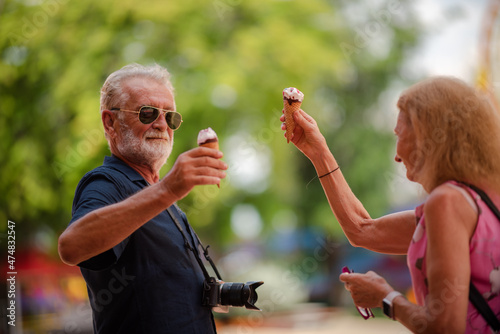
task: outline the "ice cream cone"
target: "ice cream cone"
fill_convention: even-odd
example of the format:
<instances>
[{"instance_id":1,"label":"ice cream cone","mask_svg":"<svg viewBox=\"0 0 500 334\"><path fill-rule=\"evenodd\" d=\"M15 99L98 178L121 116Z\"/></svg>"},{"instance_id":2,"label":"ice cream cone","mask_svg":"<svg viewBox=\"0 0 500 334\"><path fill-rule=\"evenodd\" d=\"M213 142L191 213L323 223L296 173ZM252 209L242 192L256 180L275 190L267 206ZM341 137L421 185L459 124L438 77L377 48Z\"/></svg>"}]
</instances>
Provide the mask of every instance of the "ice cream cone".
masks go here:
<instances>
[{"instance_id":1,"label":"ice cream cone","mask_svg":"<svg viewBox=\"0 0 500 334\"><path fill-rule=\"evenodd\" d=\"M218 141L214 141L212 142L207 142L203 144L198 145L201 147L203 147L212 148L218 150L219 150L219 143Z\"/></svg>"},{"instance_id":2,"label":"ice cream cone","mask_svg":"<svg viewBox=\"0 0 500 334\"><path fill-rule=\"evenodd\" d=\"M202 130L199 132L197 142L198 146L203 147L219 150L219 143L218 138L214 130L209 127L209 128ZM220 188L220 184L217 184L218 188Z\"/></svg>"},{"instance_id":3,"label":"ice cream cone","mask_svg":"<svg viewBox=\"0 0 500 334\"><path fill-rule=\"evenodd\" d=\"M295 122L293 118L293 114L300 109L302 102L300 101L295 101L284 98L284 102L283 100L284 105L285 117L286 133L287 143L289 143L292 137L293 132L295 128Z\"/></svg>"},{"instance_id":4,"label":"ice cream cone","mask_svg":"<svg viewBox=\"0 0 500 334\"><path fill-rule=\"evenodd\" d=\"M301 92L297 88L291 87L283 89L283 99L285 119L287 144L289 143L292 137L295 127L295 123L293 118L293 114L300 109L304 96L305 95Z\"/></svg>"}]
</instances>

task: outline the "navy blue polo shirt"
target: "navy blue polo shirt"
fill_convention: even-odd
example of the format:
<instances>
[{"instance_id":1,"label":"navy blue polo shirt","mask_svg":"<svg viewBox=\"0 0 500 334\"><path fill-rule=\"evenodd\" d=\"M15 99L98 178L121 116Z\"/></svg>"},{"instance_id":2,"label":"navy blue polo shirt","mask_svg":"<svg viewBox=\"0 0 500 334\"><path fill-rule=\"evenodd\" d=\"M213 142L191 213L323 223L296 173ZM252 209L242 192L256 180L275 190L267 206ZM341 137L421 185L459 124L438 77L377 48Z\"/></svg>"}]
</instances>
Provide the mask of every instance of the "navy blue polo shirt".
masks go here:
<instances>
[{"instance_id":1,"label":"navy blue polo shirt","mask_svg":"<svg viewBox=\"0 0 500 334\"><path fill-rule=\"evenodd\" d=\"M87 284L89 298L93 313L93 324L95 333L170 333L197 334L216 333L211 309L201 305L204 276L192 253L185 247L183 237L167 211L165 210L141 227L115 247L79 264L83 276ZM115 156L105 157L104 163L84 176L77 187L73 204L72 217L70 224L93 210L119 202L148 186L143 177L135 170ZM174 205L173 210L185 232L189 225L184 213ZM195 239L194 232L190 226L188 240L194 245Z\"/></svg>"}]
</instances>

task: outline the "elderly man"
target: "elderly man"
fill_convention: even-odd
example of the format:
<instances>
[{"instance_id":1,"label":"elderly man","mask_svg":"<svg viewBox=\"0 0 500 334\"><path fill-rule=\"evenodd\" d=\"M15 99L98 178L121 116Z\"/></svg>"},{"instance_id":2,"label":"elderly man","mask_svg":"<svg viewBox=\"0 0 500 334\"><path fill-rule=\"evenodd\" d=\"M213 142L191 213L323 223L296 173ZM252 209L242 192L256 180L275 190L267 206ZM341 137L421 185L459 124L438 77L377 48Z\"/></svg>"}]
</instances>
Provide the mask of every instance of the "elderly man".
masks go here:
<instances>
[{"instance_id":1,"label":"elderly man","mask_svg":"<svg viewBox=\"0 0 500 334\"><path fill-rule=\"evenodd\" d=\"M195 185L218 184L225 176L226 164L220 160L222 153L214 149L198 147L179 155L172 168L161 181L158 173L172 151L174 132L182 123L181 115L177 113L169 72L158 65L149 67L133 64L116 71L108 77L101 91L101 108L102 122L112 155L105 158L104 163L84 176L76 189L70 225L59 238L59 255L66 264L79 266L86 281L93 314L94 332L102 333L215 333L215 328L211 308L201 305L204 275L195 257L186 247L187 240L195 249L199 243L184 214L174 203L187 195ZM174 220L180 221L184 231L184 236Z\"/></svg>"}]
</instances>

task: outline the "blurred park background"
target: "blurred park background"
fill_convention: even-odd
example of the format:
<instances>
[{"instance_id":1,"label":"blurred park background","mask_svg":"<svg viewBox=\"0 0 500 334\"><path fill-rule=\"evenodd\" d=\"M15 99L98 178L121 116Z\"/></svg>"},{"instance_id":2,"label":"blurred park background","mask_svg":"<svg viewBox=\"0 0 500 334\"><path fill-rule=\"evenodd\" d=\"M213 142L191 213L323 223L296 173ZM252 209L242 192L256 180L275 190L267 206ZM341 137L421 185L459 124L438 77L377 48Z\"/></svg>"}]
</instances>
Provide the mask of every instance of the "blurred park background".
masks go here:
<instances>
[{"instance_id":1,"label":"blurred park background","mask_svg":"<svg viewBox=\"0 0 500 334\"><path fill-rule=\"evenodd\" d=\"M174 152L161 173L167 173L179 153L195 147L198 130L211 126L217 133L230 171L220 187L200 186L179 203L204 243L208 245L226 281L265 280L265 284L258 290L261 313L233 308L228 315L216 315L220 333L286 333L367 332L406 333L404 327L388 320L376 309L376 319L365 321L358 315L348 294L337 279L343 265L348 265L357 272L376 271L411 299L411 284L404 256L385 256L350 246L331 212L311 163L291 144L287 144L280 127L283 88L295 86L306 94L302 108L316 118L352 189L373 217L402 209L412 209L425 199L423 191L406 181L404 169L394 163L395 143L393 132L397 112L395 103L401 90L429 75L442 74L457 76L472 84L492 85L491 51L499 34L493 26L498 1L312 0L305 1L265 0L232 0L136 1L0 0L0 150L2 157L0 187L0 316L0 333L88 333L92 328L85 284L77 268L62 265L57 254L57 238L69 223L74 190L82 175L101 164L108 150L99 115L99 88L110 73L131 62L165 65L172 73L178 111L183 114L184 124L175 134ZM16 327L6 325L7 234L9 220L15 223Z\"/></svg>"}]
</instances>

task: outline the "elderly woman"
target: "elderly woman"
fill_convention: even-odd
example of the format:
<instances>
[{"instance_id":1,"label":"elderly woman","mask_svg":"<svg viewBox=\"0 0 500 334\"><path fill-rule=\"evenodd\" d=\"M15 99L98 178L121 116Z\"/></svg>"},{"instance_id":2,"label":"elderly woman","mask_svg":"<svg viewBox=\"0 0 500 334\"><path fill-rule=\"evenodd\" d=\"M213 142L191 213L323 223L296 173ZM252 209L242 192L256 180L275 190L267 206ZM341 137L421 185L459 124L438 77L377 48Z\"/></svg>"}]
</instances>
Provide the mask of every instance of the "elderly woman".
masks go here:
<instances>
[{"instance_id":1,"label":"elderly woman","mask_svg":"<svg viewBox=\"0 0 500 334\"><path fill-rule=\"evenodd\" d=\"M413 304L396 291L381 277L371 271L365 274L344 273L339 276L359 308L383 307L386 314L414 332L423 333L492 333L487 322L469 301L469 283L473 282L498 319L500 311L500 222L475 191L463 183L482 189L500 207L500 119L486 98L464 83L454 78L435 77L416 84L402 94L398 102L399 113L394 131L397 138L395 161L405 164L407 178L422 185L428 195L426 201L414 211L403 211L373 219L350 189L315 120L302 110L293 114L296 125L292 139L293 144L310 159L316 170L332 210L352 245L387 254L406 254L418 305Z\"/></svg>"}]
</instances>

